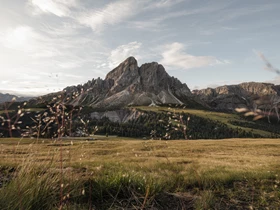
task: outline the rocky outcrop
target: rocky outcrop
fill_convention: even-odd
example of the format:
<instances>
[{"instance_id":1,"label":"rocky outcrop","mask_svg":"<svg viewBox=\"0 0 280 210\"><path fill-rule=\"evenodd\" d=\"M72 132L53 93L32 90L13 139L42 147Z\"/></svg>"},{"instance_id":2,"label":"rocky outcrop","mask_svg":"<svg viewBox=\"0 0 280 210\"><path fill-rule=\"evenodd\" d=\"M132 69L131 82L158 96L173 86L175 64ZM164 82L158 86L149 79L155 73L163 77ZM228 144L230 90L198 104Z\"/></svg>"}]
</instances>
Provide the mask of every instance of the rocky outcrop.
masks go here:
<instances>
[{"instance_id":1,"label":"rocky outcrop","mask_svg":"<svg viewBox=\"0 0 280 210\"><path fill-rule=\"evenodd\" d=\"M114 122L125 123L131 120L134 120L145 113L138 111L134 109L122 109L120 110L109 111L103 112L92 112L90 115L92 119L96 119L99 120L103 118L107 118L111 121Z\"/></svg>"},{"instance_id":2,"label":"rocky outcrop","mask_svg":"<svg viewBox=\"0 0 280 210\"><path fill-rule=\"evenodd\" d=\"M200 99L204 101L210 106L215 109L222 110L233 110L236 108L243 108L241 107L252 108L258 106L259 108L263 108L270 105L270 106L280 100L280 87L276 85L268 83L246 82L248 83L243 83L236 85L227 85L215 88L210 88L199 90L194 90L193 94L197 95Z\"/></svg>"},{"instance_id":3,"label":"rocky outcrop","mask_svg":"<svg viewBox=\"0 0 280 210\"><path fill-rule=\"evenodd\" d=\"M66 95L62 98L71 98L74 92L78 92L79 96L69 102L75 105L80 105L89 106L94 108L110 110L117 109L131 105L151 105L174 104L184 104L189 107L203 106L204 102L194 96L186 84L183 84L177 79L168 75L163 66L155 62L143 64L141 67L138 67L137 60L133 57L129 57L117 67L108 73L104 80L100 78L94 79L82 85L69 87L65 88L62 94ZM46 96L41 98L44 100Z\"/></svg>"}]
</instances>

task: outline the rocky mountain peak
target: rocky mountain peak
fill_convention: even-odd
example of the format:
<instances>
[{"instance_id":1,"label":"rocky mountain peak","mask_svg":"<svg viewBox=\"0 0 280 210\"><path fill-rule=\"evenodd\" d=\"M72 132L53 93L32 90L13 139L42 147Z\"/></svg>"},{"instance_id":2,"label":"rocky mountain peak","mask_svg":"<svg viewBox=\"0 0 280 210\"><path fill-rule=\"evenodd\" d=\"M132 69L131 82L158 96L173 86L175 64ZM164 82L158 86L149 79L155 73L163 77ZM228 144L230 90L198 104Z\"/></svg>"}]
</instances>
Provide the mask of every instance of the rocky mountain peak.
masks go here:
<instances>
[{"instance_id":1,"label":"rocky mountain peak","mask_svg":"<svg viewBox=\"0 0 280 210\"><path fill-rule=\"evenodd\" d=\"M172 104L185 104L190 107L199 106L204 106L205 103L192 95L187 85L182 83L176 78L169 76L162 65L156 62L146 63L138 67L137 60L133 57L129 57L108 73L105 79L93 79L84 84L85 85L68 87L63 90L66 95L71 95L73 91L86 90L81 96L72 103L78 105L90 106L95 108L108 109L121 108L130 105L149 105Z\"/></svg>"},{"instance_id":2,"label":"rocky mountain peak","mask_svg":"<svg viewBox=\"0 0 280 210\"><path fill-rule=\"evenodd\" d=\"M138 65L137 61L133 56L129 57L124 61L121 63L114 69L108 73L105 79L106 80L110 80L118 81L121 77L129 75L138 75Z\"/></svg>"}]
</instances>

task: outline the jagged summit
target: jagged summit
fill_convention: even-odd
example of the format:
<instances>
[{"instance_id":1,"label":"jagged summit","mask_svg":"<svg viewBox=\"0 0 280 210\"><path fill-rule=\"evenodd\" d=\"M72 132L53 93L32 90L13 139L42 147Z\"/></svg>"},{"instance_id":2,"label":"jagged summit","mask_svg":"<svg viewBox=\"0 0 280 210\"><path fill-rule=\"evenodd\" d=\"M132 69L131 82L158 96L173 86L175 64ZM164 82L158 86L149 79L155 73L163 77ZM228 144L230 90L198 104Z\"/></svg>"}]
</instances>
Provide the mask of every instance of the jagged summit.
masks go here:
<instances>
[{"instance_id":1,"label":"jagged summit","mask_svg":"<svg viewBox=\"0 0 280 210\"><path fill-rule=\"evenodd\" d=\"M82 85L66 87L63 92L49 94L32 101L32 104L44 103L50 100L55 96L59 94L64 94L70 96L75 92L83 92L78 98L69 102L74 105L80 105L89 106L94 108L107 109L116 109L132 105L153 105L176 104L184 105L195 108L211 108L219 110L233 110L238 107L252 107L254 103L258 103L258 107L264 107L270 103L274 103L275 101L259 100L260 97L270 96L274 100L278 103L280 100L280 86L268 83L248 82L235 85L225 85L221 87L190 91L187 85L181 82L176 78L170 76L162 65L156 62L146 63L138 67L137 60L133 57L129 57L108 73L104 80L100 78L93 79Z\"/></svg>"},{"instance_id":2,"label":"jagged summit","mask_svg":"<svg viewBox=\"0 0 280 210\"><path fill-rule=\"evenodd\" d=\"M104 80L100 78L90 80L83 85L67 87L64 91L66 95L70 95L74 92L82 89L86 91L75 101L75 105L84 105L96 108L102 108L106 109L119 108L131 105L149 105L172 104L185 104L190 107L197 106L195 105L202 106L202 101L194 97L187 85L182 83L176 78L169 76L162 65L155 62L147 63L144 64L139 67L137 61L134 57L129 57L108 73Z\"/></svg>"},{"instance_id":3,"label":"jagged summit","mask_svg":"<svg viewBox=\"0 0 280 210\"><path fill-rule=\"evenodd\" d=\"M121 77L124 73L130 74L137 73L138 69L138 66L137 61L133 56L129 57L124 61L117 66L119 67L117 67L108 73L105 79L106 80L107 80L111 79L116 80Z\"/></svg>"}]
</instances>

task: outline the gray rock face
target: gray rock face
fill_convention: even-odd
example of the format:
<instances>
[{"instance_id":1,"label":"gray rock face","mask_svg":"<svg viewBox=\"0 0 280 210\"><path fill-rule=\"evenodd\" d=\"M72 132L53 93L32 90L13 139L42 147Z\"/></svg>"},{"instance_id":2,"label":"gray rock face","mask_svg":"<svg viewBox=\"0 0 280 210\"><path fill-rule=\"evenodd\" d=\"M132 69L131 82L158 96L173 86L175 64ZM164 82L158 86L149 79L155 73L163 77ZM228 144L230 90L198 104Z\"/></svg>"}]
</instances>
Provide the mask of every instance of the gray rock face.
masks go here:
<instances>
[{"instance_id":1,"label":"gray rock face","mask_svg":"<svg viewBox=\"0 0 280 210\"><path fill-rule=\"evenodd\" d=\"M168 75L163 66L155 62L144 64L138 68L137 61L134 57L129 57L117 67L107 74L105 80L100 79L100 78L89 81L83 85L68 87L64 89L65 94L71 95L75 91L81 92L82 88L84 91L73 104L85 105L97 108L104 108L108 109L119 108L129 105L148 105L171 104L191 104L192 106L196 104L202 106L203 102L195 97L193 95L185 83L184 85L177 79Z\"/></svg>"},{"instance_id":2,"label":"gray rock face","mask_svg":"<svg viewBox=\"0 0 280 210\"><path fill-rule=\"evenodd\" d=\"M91 114L91 118L99 120L105 117L109 119L110 121L115 122L124 123L130 121L128 120L133 120L138 118L139 116L143 114L143 113L136 110L122 109L120 110L109 111L103 112L92 112Z\"/></svg>"},{"instance_id":3,"label":"gray rock face","mask_svg":"<svg viewBox=\"0 0 280 210\"><path fill-rule=\"evenodd\" d=\"M220 110L232 110L236 108L246 107L247 108L251 108L257 105L259 108L263 108L271 103L276 103L274 102L280 101L280 87L274 84L266 83L249 82L247 83L243 83L236 85L227 85L215 88L210 88L199 90L194 90L193 94L197 95L200 99L204 101L213 108Z\"/></svg>"}]
</instances>

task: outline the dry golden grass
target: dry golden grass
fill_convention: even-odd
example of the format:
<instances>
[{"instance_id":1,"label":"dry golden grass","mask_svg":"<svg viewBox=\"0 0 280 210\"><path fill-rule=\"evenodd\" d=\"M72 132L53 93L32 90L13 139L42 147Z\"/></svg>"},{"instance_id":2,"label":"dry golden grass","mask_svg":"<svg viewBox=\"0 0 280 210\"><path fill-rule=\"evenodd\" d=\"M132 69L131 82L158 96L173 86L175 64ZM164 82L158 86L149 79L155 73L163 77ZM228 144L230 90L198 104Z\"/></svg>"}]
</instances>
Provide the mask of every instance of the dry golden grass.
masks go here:
<instances>
[{"instance_id":1,"label":"dry golden grass","mask_svg":"<svg viewBox=\"0 0 280 210\"><path fill-rule=\"evenodd\" d=\"M137 140L117 138L109 138L102 140L62 140L62 146L60 146L61 141L47 140L39 140L38 144L29 139L0 139L0 161L1 165L11 165L20 163L30 156L34 157L39 164L43 163L50 160L55 156L59 155L57 151L62 148L63 152L64 166L86 165L90 166L101 166L107 163L119 163L125 166L134 168L153 168L160 163L177 164L187 170L190 166L194 164L204 171L220 168L237 171L269 171L275 169L279 169L280 151L280 141L276 139L237 139L215 140L202 140L190 141L182 140L170 141L148 140Z\"/></svg>"},{"instance_id":2,"label":"dry golden grass","mask_svg":"<svg viewBox=\"0 0 280 210\"><path fill-rule=\"evenodd\" d=\"M260 209L268 208L273 209L280 205L279 177L280 173L279 159L280 149L280 141L276 139L236 139L214 140L181 140L175 141L143 140L113 137L108 138L98 136L98 140L72 139L64 139L60 141L41 139L37 141L33 139L0 139L0 180L5 186L0 189L0 207L6 209L50 209L54 208L81 209L90 209L92 205L99 209L113 208L118 209L140 209L144 206L148 208L156 206L160 209ZM1 178L10 177L7 173L11 167L15 169L14 177L6 184Z\"/></svg>"}]
</instances>

